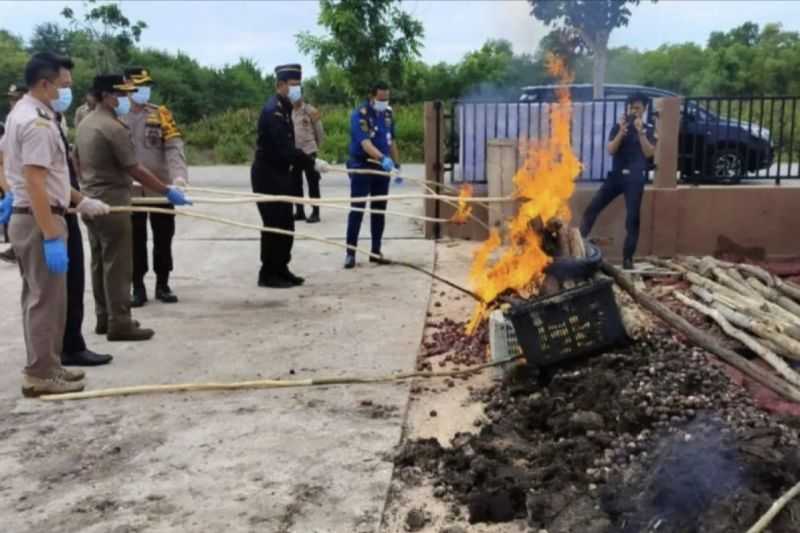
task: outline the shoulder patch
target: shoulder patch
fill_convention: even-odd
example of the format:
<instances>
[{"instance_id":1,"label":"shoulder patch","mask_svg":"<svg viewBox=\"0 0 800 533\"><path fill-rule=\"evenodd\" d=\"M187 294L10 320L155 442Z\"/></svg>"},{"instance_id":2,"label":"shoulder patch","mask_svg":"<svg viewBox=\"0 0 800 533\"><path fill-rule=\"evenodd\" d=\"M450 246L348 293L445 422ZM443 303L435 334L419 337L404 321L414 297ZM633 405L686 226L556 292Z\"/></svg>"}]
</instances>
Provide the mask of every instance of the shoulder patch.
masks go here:
<instances>
[{"instance_id":1,"label":"shoulder patch","mask_svg":"<svg viewBox=\"0 0 800 533\"><path fill-rule=\"evenodd\" d=\"M370 131L370 129L368 123L366 119L360 119L359 121L360 129L365 133Z\"/></svg>"},{"instance_id":2,"label":"shoulder patch","mask_svg":"<svg viewBox=\"0 0 800 533\"><path fill-rule=\"evenodd\" d=\"M48 121L52 120L52 117L44 111L38 107L36 107L37 114L40 118Z\"/></svg>"}]
</instances>

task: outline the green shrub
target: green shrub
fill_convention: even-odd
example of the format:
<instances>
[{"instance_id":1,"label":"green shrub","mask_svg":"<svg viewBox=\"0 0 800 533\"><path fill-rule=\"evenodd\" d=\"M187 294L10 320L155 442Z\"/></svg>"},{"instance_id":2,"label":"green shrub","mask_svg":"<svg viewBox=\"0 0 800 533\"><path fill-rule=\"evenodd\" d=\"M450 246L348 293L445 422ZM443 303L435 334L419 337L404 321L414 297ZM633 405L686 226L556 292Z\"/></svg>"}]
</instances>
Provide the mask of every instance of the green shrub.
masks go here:
<instances>
[{"instance_id":1,"label":"green shrub","mask_svg":"<svg viewBox=\"0 0 800 533\"><path fill-rule=\"evenodd\" d=\"M190 164L242 164L250 161L255 147L257 122L261 109L245 108L240 110L227 111L201 119L185 128L187 147L187 154ZM319 152L320 157L332 163L342 163L347 160L350 139L349 128L350 118L353 108L345 106L321 106L320 110L322 114L326 137L325 141ZM423 160L423 107L419 105L398 106L394 108L396 135L402 161L419 162Z\"/></svg>"}]
</instances>

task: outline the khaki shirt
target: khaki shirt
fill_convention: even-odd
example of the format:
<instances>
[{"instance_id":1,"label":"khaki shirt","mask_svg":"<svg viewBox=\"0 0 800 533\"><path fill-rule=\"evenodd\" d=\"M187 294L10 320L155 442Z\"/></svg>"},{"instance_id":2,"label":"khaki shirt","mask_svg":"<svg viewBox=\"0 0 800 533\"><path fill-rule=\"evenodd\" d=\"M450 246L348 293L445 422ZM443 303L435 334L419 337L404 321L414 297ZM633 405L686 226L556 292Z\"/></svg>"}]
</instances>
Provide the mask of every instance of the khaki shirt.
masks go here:
<instances>
[{"instance_id":1,"label":"khaki shirt","mask_svg":"<svg viewBox=\"0 0 800 533\"><path fill-rule=\"evenodd\" d=\"M324 140L324 131L318 110L309 104L304 103L298 108L293 108L292 113L292 120L294 125L295 137L295 146L307 154L317 153Z\"/></svg>"},{"instance_id":2,"label":"khaki shirt","mask_svg":"<svg viewBox=\"0 0 800 533\"><path fill-rule=\"evenodd\" d=\"M187 179L188 175L182 136L169 110L164 106L158 106L147 103L139 112L133 109L121 119L129 127L138 161L159 178L164 184L173 184L177 177ZM163 196L143 189L139 184L135 182L133 192L134 196Z\"/></svg>"},{"instance_id":3,"label":"khaki shirt","mask_svg":"<svg viewBox=\"0 0 800 533\"><path fill-rule=\"evenodd\" d=\"M22 168L29 165L47 168L45 188L51 206L69 207L71 190L66 152L58 128L54 112L47 106L31 95L26 94L14 107L7 120L6 133L0 140L0 150L3 154L5 175L14 195L14 207L31 207L31 202Z\"/></svg>"},{"instance_id":4,"label":"khaki shirt","mask_svg":"<svg viewBox=\"0 0 800 533\"><path fill-rule=\"evenodd\" d=\"M125 206L130 204L132 179L125 170L137 164L135 149L127 127L112 112L99 104L81 123L77 130L75 150L80 167L80 181L83 194L95 199L99 199L113 206Z\"/></svg>"},{"instance_id":5,"label":"khaki shirt","mask_svg":"<svg viewBox=\"0 0 800 533\"><path fill-rule=\"evenodd\" d=\"M87 104L85 103L76 109L74 117L74 127L77 128L84 118L92 111Z\"/></svg>"}]
</instances>

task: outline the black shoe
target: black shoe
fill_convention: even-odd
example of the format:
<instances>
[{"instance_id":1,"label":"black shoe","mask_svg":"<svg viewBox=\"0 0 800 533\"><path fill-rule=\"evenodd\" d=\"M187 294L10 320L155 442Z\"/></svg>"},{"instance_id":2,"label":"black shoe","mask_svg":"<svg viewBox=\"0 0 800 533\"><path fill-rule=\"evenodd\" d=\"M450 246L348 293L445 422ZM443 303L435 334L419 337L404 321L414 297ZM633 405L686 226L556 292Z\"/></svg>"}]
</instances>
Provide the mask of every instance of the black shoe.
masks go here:
<instances>
[{"instance_id":1,"label":"black shoe","mask_svg":"<svg viewBox=\"0 0 800 533\"><path fill-rule=\"evenodd\" d=\"M155 295L156 299L164 303L178 303L178 298L172 291L168 285L164 285L162 286L157 286L155 291Z\"/></svg>"},{"instance_id":2,"label":"black shoe","mask_svg":"<svg viewBox=\"0 0 800 533\"><path fill-rule=\"evenodd\" d=\"M106 354L99 354L87 349L81 352L67 353L61 353L61 362L62 366L98 366L110 363L113 359L113 356Z\"/></svg>"},{"instance_id":3,"label":"black shoe","mask_svg":"<svg viewBox=\"0 0 800 533\"><path fill-rule=\"evenodd\" d=\"M305 278L295 275L287 268L282 274L283 277L290 281L293 285L298 286L303 285Z\"/></svg>"},{"instance_id":4,"label":"black shoe","mask_svg":"<svg viewBox=\"0 0 800 533\"><path fill-rule=\"evenodd\" d=\"M632 258L625 258L623 261L623 269L626 270L634 270L634 263Z\"/></svg>"},{"instance_id":5,"label":"black shoe","mask_svg":"<svg viewBox=\"0 0 800 533\"><path fill-rule=\"evenodd\" d=\"M133 291L132 289L131 307L136 308L142 307L147 303L148 299L146 290L145 286L139 287L134 286Z\"/></svg>"},{"instance_id":6,"label":"black shoe","mask_svg":"<svg viewBox=\"0 0 800 533\"><path fill-rule=\"evenodd\" d=\"M297 286L291 281L286 277L275 275L267 275L259 279L258 284L259 287L270 288L275 288L280 289L291 288Z\"/></svg>"},{"instance_id":7,"label":"black shoe","mask_svg":"<svg viewBox=\"0 0 800 533\"><path fill-rule=\"evenodd\" d=\"M311 213L313 214L305 221L310 224L317 223L321 221L319 214L316 210L315 212Z\"/></svg>"},{"instance_id":8,"label":"black shoe","mask_svg":"<svg viewBox=\"0 0 800 533\"><path fill-rule=\"evenodd\" d=\"M387 265L392 263L388 260L384 259L383 256L380 252L374 252L372 253L380 257L369 256L369 260L371 263L375 263L379 265Z\"/></svg>"},{"instance_id":9,"label":"black shoe","mask_svg":"<svg viewBox=\"0 0 800 533\"><path fill-rule=\"evenodd\" d=\"M304 211L296 211L294 216L294 220L297 221L305 220L306 218Z\"/></svg>"},{"instance_id":10,"label":"black shoe","mask_svg":"<svg viewBox=\"0 0 800 533\"><path fill-rule=\"evenodd\" d=\"M356 262L355 255L347 254L344 266L345 269L352 269L356 266Z\"/></svg>"},{"instance_id":11,"label":"black shoe","mask_svg":"<svg viewBox=\"0 0 800 533\"><path fill-rule=\"evenodd\" d=\"M0 253L0 260L9 263L16 263L16 256L13 248L9 247L7 250Z\"/></svg>"}]
</instances>

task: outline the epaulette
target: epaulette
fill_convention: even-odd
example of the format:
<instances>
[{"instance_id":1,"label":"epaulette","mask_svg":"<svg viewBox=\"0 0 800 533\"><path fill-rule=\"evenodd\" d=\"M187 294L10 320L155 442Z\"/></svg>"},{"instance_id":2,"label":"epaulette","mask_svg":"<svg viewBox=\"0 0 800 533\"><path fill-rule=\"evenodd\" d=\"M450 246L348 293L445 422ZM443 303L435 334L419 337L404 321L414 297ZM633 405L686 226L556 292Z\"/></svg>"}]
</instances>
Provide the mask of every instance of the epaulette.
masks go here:
<instances>
[{"instance_id":1,"label":"epaulette","mask_svg":"<svg viewBox=\"0 0 800 533\"><path fill-rule=\"evenodd\" d=\"M157 107L161 123L162 133L162 137L164 141L167 141L174 138L178 138L182 136L170 111L164 106Z\"/></svg>"},{"instance_id":2,"label":"epaulette","mask_svg":"<svg viewBox=\"0 0 800 533\"><path fill-rule=\"evenodd\" d=\"M36 110L39 117L46 120L50 121L54 118L40 108L36 106Z\"/></svg>"}]
</instances>

